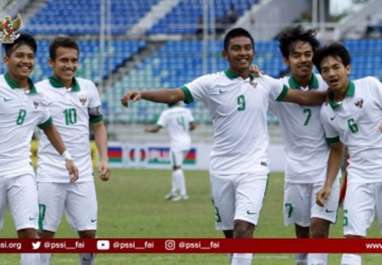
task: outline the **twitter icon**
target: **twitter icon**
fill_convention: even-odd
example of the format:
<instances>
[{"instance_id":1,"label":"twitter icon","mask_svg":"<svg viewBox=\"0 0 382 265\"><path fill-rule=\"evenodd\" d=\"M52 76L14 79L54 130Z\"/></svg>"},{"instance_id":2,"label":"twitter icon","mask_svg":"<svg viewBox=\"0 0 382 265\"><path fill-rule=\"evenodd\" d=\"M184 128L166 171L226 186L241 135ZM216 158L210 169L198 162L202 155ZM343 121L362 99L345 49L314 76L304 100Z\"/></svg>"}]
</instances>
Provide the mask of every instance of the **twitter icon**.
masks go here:
<instances>
[{"instance_id":1,"label":"twitter icon","mask_svg":"<svg viewBox=\"0 0 382 265\"><path fill-rule=\"evenodd\" d=\"M35 241L37 242L32 242L32 249L35 250L39 249L41 245L41 241Z\"/></svg>"}]
</instances>

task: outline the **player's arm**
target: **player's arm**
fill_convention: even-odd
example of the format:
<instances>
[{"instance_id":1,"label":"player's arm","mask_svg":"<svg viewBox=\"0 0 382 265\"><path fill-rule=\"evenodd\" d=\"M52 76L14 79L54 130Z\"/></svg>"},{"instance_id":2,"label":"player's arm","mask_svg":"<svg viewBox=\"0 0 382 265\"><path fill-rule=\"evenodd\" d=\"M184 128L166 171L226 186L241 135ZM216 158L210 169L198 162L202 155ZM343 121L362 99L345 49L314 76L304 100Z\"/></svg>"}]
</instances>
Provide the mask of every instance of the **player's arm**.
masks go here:
<instances>
[{"instance_id":1,"label":"player's arm","mask_svg":"<svg viewBox=\"0 0 382 265\"><path fill-rule=\"evenodd\" d=\"M180 101L184 101L185 100L185 96L184 92L180 89L161 89L163 90L151 91L131 91L127 92L127 94L122 97L121 102L125 107L128 107L129 100L133 102L138 101L142 99L149 101L163 103L171 104L176 103Z\"/></svg>"},{"instance_id":2,"label":"player's arm","mask_svg":"<svg viewBox=\"0 0 382 265\"><path fill-rule=\"evenodd\" d=\"M285 90L287 88L284 88L283 94L284 92L285 94L280 100L288 102L295 103L301 105L306 105L311 106L320 105L325 101L327 96L327 92L317 91L303 91L295 89L289 89Z\"/></svg>"},{"instance_id":3,"label":"player's arm","mask_svg":"<svg viewBox=\"0 0 382 265\"><path fill-rule=\"evenodd\" d=\"M150 127L146 127L144 130L144 132L152 133L156 133L160 131L162 127L163 126L161 126L157 124L155 125L154 125Z\"/></svg>"},{"instance_id":4,"label":"player's arm","mask_svg":"<svg viewBox=\"0 0 382 265\"><path fill-rule=\"evenodd\" d=\"M47 123L47 122L44 124L39 126L43 131L52 145L58 152L60 154L65 158L66 167L69 173L70 181L72 183L76 181L78 179L79 175L78 169L75 164L69 152L67 151L63 141L61 137L53 123Z\"/></svg>"},{"instance_id":5,"label":"player's arm","mask_svg":"<svg viewBox=\"0 0 382 265\"><path fill-rule=\"evenodd\" d=\"M322 207L328 199L330 195L332 189L333 183L334 183L339 171L341 167L341 163L344 153L344 145L338 141L334 143L330 144L330 152L328 161L327 172L325 182L321 190L317 193L316 198L316 203L320 206Z\"/></svg>"},{"instance_id":6,"label":"player's arm","mask_svg":"<svg viewBox=\"0 0 382 265\"><path fill-rule=\"evenodd\" d=\"M92 123L92 128L94 132L94 136L99 156L99 164L98 168L99 174L101 180L105 181L109 180L111 173L108 164L107 143L107 131L103 121L98 121L100 122Z\"/></svg>"},{"instance_id":7,"label":"player's arm","mask_svg":"<svg viewBox=\"0 0 382 265\"><path fill-rule=\"evenodd\" d=\"M296 89L291 89L287 86L281 81L277 79L267 76L263 76L263 80L265 80L271 89L271 97L277 101L284 101L293 103L301 105L305 105L310 106L320 105L326 100L327 96L327 92L310 90L308 91L303 91Z\"/></svg>"}]
</instances>

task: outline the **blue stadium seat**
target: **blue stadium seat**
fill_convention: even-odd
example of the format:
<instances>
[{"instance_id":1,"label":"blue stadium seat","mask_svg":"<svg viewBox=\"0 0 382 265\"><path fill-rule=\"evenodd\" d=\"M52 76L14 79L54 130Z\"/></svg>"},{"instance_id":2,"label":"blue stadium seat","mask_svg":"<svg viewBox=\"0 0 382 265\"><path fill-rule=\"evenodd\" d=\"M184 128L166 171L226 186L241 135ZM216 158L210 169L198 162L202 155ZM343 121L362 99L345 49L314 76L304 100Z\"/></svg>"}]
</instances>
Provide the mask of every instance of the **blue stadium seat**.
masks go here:
<instances>
[{"instance_id":1,"label":"blue stadium seat","mask_svg":"<svg viewBox=\"0 0 382 265\"><path fill-rule=\"evenodd\" d=\"M99 34L100 28L100 15L101 11L100 6L100 0L48 0L46 3L26 25L26 31L36 34L62 34L79 35L88 34L90 35ZM120 0L116 1L110 1L112 14L111 18L112 28L112 34L125 34L129 28L140 20L159 0ZM46 25L49 27L41 27L41 25Z\"/></svg>"}]
</instances>

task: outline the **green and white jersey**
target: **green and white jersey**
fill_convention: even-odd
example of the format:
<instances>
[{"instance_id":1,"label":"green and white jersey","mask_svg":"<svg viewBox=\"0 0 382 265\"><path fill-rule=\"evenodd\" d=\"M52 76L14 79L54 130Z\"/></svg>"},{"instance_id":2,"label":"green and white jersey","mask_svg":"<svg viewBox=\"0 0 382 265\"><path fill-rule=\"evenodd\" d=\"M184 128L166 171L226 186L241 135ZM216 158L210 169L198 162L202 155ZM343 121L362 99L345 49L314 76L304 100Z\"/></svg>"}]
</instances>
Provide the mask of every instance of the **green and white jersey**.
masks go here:
<instances>
[{"instance_id":1,"label":"green and white jersey","mask_svg":"<svg viewBox=\"0 0 382 265\"><path fill-rule=\"evenodd\" d=\"M321 117L324 127L326 136L328 143L334 143L340 141L348 147L349 156L348 177L349 182L365 183L382 182L382 85L375 77L367 77L353 81L349 81L346 96L341 102L335 102L330 95L327 102L321 107Z\"/></svg>"},{"instance_id":2,"label":"green and white jersey","mask_svg":"<svg viewBox=\"0 0 382 265\"><path fill-rule=\"evenodd\" d=\"M157 122L157 125L167 128L170 138L170 146L173 151L177 151L190 150L191 140L189 132L190 127L190 123L194 121L193 117L190 110L183 107L176 106L169 109L164 110L161 114Z\"/></svg>"},{"instance_id":3,"label":"green and white jersey","mask_svg":"<svg viewBox=\"0 0 382 265\"><path fill-rule=\"evenodd\" d=\"M29 80L29 86L30 88L28 92L21 88L17 81L13 80L8 73L0 76L0 177L7 177L5 178L15 177L27 174L34 174L30 158L30 144L34 129L37 126L44 128L52 124L52 120L47 109L47 103L41 94L37 93L35 88L31 80Z\"/></svg>"},{"instance_id":4,"label":"green and white jersey","mask_svg":"<svg viewBox=\"0 0 382 265\"><path fill-rule=\"evenodd\" d=\"M327 164L329 153L329 148L325 140L325 136L320 117L320 106L306 106L285 102L270 102L270 109L278 118L282 129L285 145L284 143L286 157L285 166L285 178L286 182L297 183L312 183L324 180ZM291 89L326 91L328 86L319 75L312 74L312 76L307 87L302 87L294 77L285 77L279 80Z\"/></svg>"},{"instance_id":5,"label":"green and white jersey","mask_svg":"<svg viewBox=\"0 0 382 265\"><path fill-rule=\"evenodd\" d=\"M71 154L79 170L79 181L92 181L93 168L90 154L89 131L89 122L94 123L102 121L101 106L101 101L96 86L92 81L80 78L75 78L72 88L67 89L55 76L36 84L37 90L45 96L49 103L49 109L55 124L64 142L67 149ZM68 172L65 167L65 161L55 150L48 140L45 135L41 135L40 144L38 154L39 158L38 162L37 179L38 182L49 182L64 183L69 182Z\"/></svg>"},{"instance_id":6,"label":"green and white jersey","mask_svg":"<svg viewBox=\"0 0 382 265\"><path fill-rule=\"evenodd\" d=\"M228 69L227 71L204 75L185 85L182 89L186 96L185 102L189 103L194 100L198 100L202 101L209 111L213 122L214 136L214 142L211 154L210 165L210 173L218 175L226 175L248 173L254 173L258 175L264 176L269 173L267 152L268 146L267 112L268 110L269 100L282 99L287 93L288 88L282 86L279 81L268 76L262 76L251 79L251 78L244 79Z\"/></svg>"}]
</instances>

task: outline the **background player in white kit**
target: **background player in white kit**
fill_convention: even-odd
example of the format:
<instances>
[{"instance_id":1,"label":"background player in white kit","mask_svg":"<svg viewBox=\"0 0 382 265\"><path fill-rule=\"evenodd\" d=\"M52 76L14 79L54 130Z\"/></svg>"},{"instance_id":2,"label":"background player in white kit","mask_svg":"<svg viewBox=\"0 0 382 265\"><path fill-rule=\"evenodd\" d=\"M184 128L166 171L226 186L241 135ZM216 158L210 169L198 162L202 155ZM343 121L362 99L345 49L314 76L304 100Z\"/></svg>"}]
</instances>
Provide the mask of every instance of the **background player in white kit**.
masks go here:
<instances>
[{"instance_id":1,"label":"background player in white kit","mask_svg":"<svg viewBox=\"0 0 382 265\"><path fill-rule=\"evenodd\" d=\"M145 132L156 133L163 127L167 128L170 139L170 157L172 168L172 172L171 191L165 197L165 199L174 201L187 200L188 198L184 173L182 169L182 164L186 153L190 150L191 142L191 138L189 132L195 129L194 119L190 110L177 104L169 104L169 109L164 110L161 114L155 126L145 128Z\"/></svg>"},{"instance_id":2,"label":"background player in white kit","mask_svg":"<svg viewBox=\"0 0 382 265\"><path fill-rule=\"evenodd\" d=\"M18 239L33 239L38 238L37 230L38 224L38 204L36 184L34 178L34 173L30 159L30 142L36 125L42 129L47 139L53 146L52 151L56 154L66 173L66 182L74 182L78 177L78 171L68 151L65 151L65 146L52 122L52 119L47 109L47 103L45 98L37 92L33 83L29 77L35 64L35 55L37 48L36 42L32 36L22 33L13 43L3 45L5 52L4 62L7 68L7 72L0 76L0 121L1 125L0 136L0 219L3 219L4 211L8 204L17 232ZM21 265L40 265L40 254L21 254Z\"/></svg>"},{"instance_id":3,"label":"background player in white kit","mask_svg":"<svg viewBox=\"0 0 382 265\"><path fill-rule=\"evenodd\" d=\"M344 201L344 234L346 238L354 238L365 237L375 215L377 215L382 230L382 84L375 77L368 77L352 81L348 79L351 69L351 56L343 44L335 43L321 48L316 52L314 61L322 76L329 86L329 92L328 101L321 107L321 116L327 140L335 151L328 161L328 170L325 185L317 195L317 203L325 204L332 191L333 183L340 167L341 155L341 143L347 146L349 155L347 171L348 176L347 183L347 191ZM341 262L342 265L358 265L362 264L360 255L352 254L343 254Z\"/></svg>"},{"instance_id":4,"label":"background player in white kit","mask_svg":"<svg viewBox=\"0 0 382 265\"><path fill-rule=\"evenodd\" d=\"M65 143L78 163L80 177L76 183L68 183L66 173L62 170L63 164L58 160L58 156L52 152L52 146L47 142L45 137L42 136L38 153L39 159L38 164L37 177L40 211L42 238L52 238L60 223L62 215L66 212L70 225L78 232L80 238L95 238L97 223L97 207L96 194L93 175L93 167L90 155L89 130L89 122L93 127L95 140L99 153L99 172L102 180L108 180L110 173L108 166L107 147L107 133L103 121L101 110L101 103L96 86L92 81L74 77L78 66L79 50L77 43L69 37L56 37L49 47L49 63L53 71L53 76L36 84L37 89L48 99L50 112ZM80 265L93 264L94 255L90 254L80 254ZM42 255L42 265L49 264L50 254Z\"/></svg>"},{"instance_id":5,"label":"background player in white kit","mask_svg":"<svg viewBox=\"0 0 382 265\"><path fill-rule=\"evenodd\" d=\"M284 208L284 223L288 225L295 224L296 238L328 238L330 223L335 223L337 214L339 195L339 187L338 178L328 201L323 208L316 204L316 194L324 184L329 154L329 147L325 140L324 130L320 118L320 106L310 106L300 105L284 102L274 102L269 103L271 111L278 117L284 136L286 158L285 167ZM313 55L319 44L314 30L304 30L300 25L283 31L279 36L279 47L285 62L291 74L279 80L292 89L326 91L327 85L320 76L313 73ZM327 254L308 254L301 253L296 256L296 265L327 265Z\"/></svg>"},{"instance_id":6,"label":"background player in white kit","mask_svg":"<svg viewBox=\"0 0 382 265\"><path fill-rule=\"evenodd\" d=\"M122 102L126 107L129 101L136 101L142 99L165 103L174 103L180 101L191 102L196 99L202 101L209 111L213 121L214 141L210 162L209 170L213 200L216 212L216 228L223 231L227 238L252 238L256 226L260 215L269 171L267 151L268 144L267 115L269 100L284 100L302 104L319 104L325 99L325 93L312 91L305 92L289 89L285 86L281 86L279 81L264 75L257 78L250 75L250 68L255 52L254 41L251 35L245 30L241 28L234 28L227 33L224 39L223 55L229 63L229 69L225 71L202 76L181 88L155 91L130 91L122 98ZM244 254L234 253L231 258L231 265L246 265L251 264L253 254Z\"/></svg>"}]
</instances>

